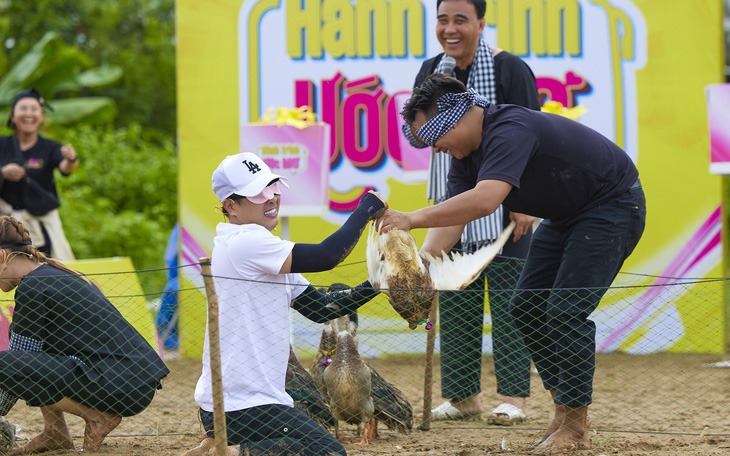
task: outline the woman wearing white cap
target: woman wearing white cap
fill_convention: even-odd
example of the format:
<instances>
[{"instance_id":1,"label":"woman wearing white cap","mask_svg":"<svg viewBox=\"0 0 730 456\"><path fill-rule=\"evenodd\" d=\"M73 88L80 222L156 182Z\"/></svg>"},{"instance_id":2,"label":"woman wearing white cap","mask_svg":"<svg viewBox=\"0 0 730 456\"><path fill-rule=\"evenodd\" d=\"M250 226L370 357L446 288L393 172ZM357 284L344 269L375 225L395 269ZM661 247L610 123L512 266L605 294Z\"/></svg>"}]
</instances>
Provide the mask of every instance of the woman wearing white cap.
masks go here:
<instances>
[{"instance_id":1,"label":"woman wearing white cap","mask_svg":"<svg viewBox=\"0 0 730 456\"><path fill-rule=\"evenodd\" d=\"M213 173L212 186L228 222L218 223L212 256L212 272L218 297L224 398L229 445L239 445L252 454L345 455L344 447L316 422L294 408L292 400L285 391L285 376L289 351L289 308L292 307L310 320L321 323L352 312L378 294L367 281L353 288L324 295L316 290L300 273L330 270L346 258L359 239L367 223L382 214L387 205L377 193L367 192L342 227L319 244L296 244L271 234L277 225L282 187L288 187L283 177L273 173L259 157L251 152L226 157ZM213 413L208 341L207 335L203 355L203 371L194 393L207 436L200 446L183 454L190 456L206 454L213 448Z\"/></svg>"}]
</instances>

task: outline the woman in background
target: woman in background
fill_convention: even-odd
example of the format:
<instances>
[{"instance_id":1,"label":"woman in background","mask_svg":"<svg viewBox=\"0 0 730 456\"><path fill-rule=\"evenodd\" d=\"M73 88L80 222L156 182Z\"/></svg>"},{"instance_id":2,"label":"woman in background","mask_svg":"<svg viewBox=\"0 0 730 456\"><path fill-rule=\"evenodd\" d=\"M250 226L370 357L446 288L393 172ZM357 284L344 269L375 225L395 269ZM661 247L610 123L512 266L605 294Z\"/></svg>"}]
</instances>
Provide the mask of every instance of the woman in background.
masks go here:
<instances>
[{"instance_id":1,"label":"woman in background","mask_svg":"<svg viewBox=\"0 0 730 456\"><path fill-rule=\"evenodd\" d=\"M41 213L28 207L24 198L27 186L25 179L32 179L58 200L53 169L58 168L63 176L69 176L78 166L78 155L70 144L63 146L59 143L42 137L38 132L45 119L44 108L52 109L35 89L31 88L18 93L13 101L7 125L16 132L12 136L0 137L0 173L3 180L0 196L0 213L12 216L22 221L30 232L36 246L46 255L65 261L74 261L74 255L66 238L57 208Z\"/></svg>"}]
</instances>

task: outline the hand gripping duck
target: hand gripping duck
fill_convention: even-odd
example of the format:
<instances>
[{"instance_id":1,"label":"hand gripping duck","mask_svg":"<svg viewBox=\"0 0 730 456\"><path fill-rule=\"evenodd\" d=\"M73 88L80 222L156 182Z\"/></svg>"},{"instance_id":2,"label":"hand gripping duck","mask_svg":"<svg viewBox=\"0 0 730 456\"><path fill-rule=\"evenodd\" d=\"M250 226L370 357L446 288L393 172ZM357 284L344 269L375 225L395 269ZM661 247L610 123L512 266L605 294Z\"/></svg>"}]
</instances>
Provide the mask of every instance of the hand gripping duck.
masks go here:
<instances>
[{"instance_id":1,"label":"hand gripping duck","mask_svg":"<svg viewBox=\"0 0 730 456\"><path fill-rule=\"evenodd\" d=\"M427 321L433 299L439 290L460 290L471 284L499 252L516 226L513 221L494 242L481 248L472 254L453 253L450 257L446 252L437 258L425 252L419 254L415 240L408 230L393 229L381 235L372 223L369 229L366 252L368 276L374 289L379 289L389 296L390 304L408 323L411 330ZM430 321L426 328L430 330Z\"/></svg>"}]
</instances>

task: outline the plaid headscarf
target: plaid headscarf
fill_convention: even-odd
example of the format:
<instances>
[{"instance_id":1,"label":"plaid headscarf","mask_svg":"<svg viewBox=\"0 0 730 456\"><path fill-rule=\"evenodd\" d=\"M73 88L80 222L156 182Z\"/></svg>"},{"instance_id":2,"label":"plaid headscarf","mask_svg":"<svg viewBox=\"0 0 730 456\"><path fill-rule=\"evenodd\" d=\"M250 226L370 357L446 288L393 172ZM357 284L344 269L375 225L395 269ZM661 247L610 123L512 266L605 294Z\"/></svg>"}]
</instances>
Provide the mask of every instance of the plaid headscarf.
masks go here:
<instances>
[{"instance_id":1,"label":"plaid headscarf","mask_svg":"<svg viewBox=\"0 0 730 456\"><path fill-rule=\"evenodd\" d=\"M438 114L433 117L417 130L416 135L423 143L433 147L438 140L452 128L457 122L468 110L474 106L479 106L484 108L490 103L487 99L481 96L473 89L469 89L465 92L457 93L447 93L437 100Z\"/></svg>"}]
</instances>

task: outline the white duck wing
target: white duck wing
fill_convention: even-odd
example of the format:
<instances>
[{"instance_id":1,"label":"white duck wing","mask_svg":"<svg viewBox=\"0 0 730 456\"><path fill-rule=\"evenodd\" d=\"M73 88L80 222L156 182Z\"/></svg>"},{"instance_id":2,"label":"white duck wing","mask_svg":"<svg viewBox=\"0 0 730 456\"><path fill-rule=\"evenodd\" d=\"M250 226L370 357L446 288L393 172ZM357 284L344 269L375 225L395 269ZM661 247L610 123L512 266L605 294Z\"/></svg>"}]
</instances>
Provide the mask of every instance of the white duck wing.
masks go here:
<instances>
[{"instance_id":1,"label":"white duck wing","mask_svg":"<svg viewBox=\"0 0 730 456\"><path fill-rule=\"evenodd\" d=\"M472 254L464 254L456 253L450 258L445 254L438 258L425 254L423 255L429 263L428 270L437 290L460 290L472 283L500 251L511 235L516 224L512 221L494 242L481 248Z\"/></svg>"},{"instance_id":2,"label":"white duck wing","mask_svg":"<svg viewBox=\"0 0 730 456\"><path fill-rule=\"evenodd\" d=\"M385 267L381 252L378 233L373 222L369 226L366 249L366 259L368 275L368 279L375 290L380 289L387 285L384 279L385 277L384 267Z\"/></svg>"}]
</instances>

